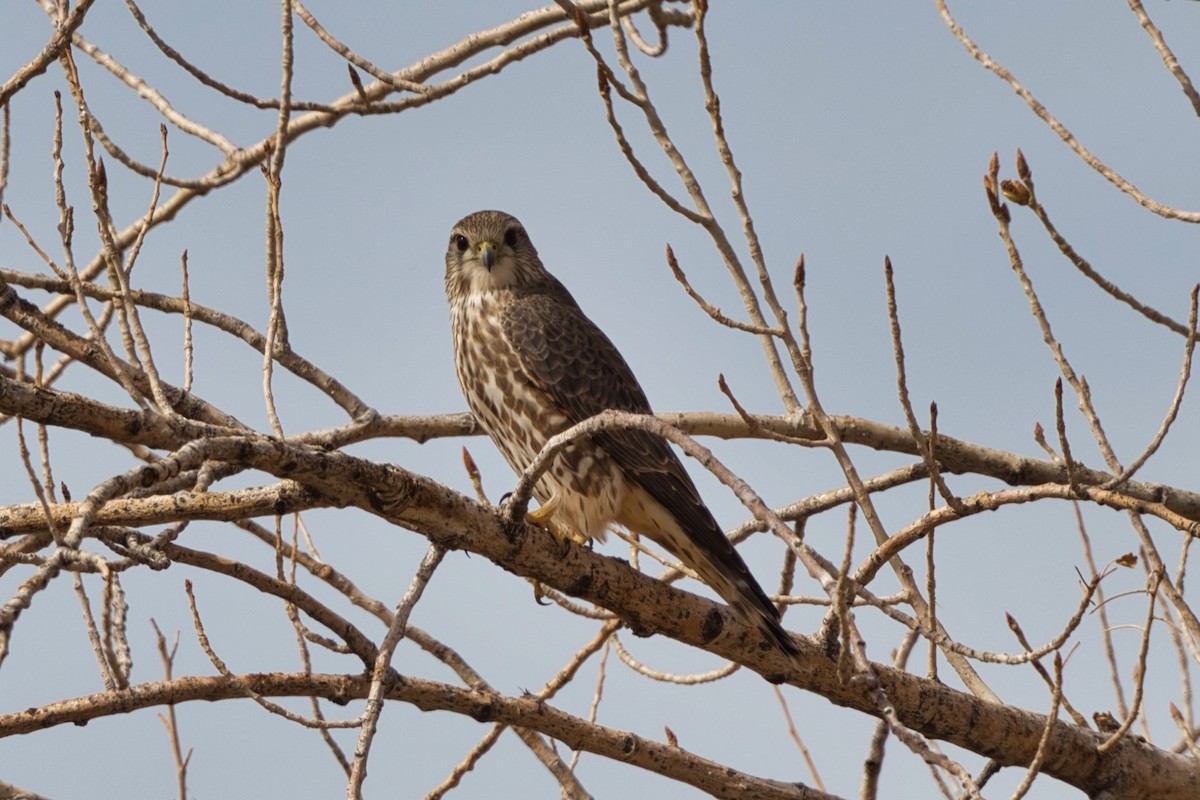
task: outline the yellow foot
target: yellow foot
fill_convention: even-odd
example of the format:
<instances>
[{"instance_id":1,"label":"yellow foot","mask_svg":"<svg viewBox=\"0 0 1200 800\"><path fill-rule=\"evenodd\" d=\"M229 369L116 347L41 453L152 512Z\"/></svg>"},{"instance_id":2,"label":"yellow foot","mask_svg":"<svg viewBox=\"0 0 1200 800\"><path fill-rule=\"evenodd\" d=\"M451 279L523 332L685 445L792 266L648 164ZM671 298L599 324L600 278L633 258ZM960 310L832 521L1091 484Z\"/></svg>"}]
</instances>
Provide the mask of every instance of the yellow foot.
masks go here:
<instances>
[{"instance_id":1,"label":"yellow foot","mask_svg":"<svg viewBox=\"0 0 1200 800\"><path fill-rule=\"evenodd\" d=\"M549 530L551 518L557 510L560 503L559 497L555 493L546 503L542 504L535 510L527 511L526 516L526 521L543 528Z\"/></svg>"},{"instance_id":2,"label":"yellow foot","mask_svg":"<svg viewBox=\"0 0 1200 800\"><path fill-rule=\"evenodd\" d=\"M535 510L527 512L525 516L526 521L547 531L555 540L565 552L567 539L581 545L587 543L587 537L582 535L553 518L560 505L559 495L555 494L545 503Z\"/></svg>"}]
</instances>

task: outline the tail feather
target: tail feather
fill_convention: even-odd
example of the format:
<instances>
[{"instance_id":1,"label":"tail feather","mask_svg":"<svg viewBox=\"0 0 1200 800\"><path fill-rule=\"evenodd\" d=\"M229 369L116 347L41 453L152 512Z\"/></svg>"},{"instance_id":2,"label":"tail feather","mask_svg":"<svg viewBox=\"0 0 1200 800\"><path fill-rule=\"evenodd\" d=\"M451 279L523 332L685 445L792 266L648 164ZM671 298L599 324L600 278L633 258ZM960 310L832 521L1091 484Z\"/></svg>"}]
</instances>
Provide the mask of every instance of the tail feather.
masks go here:
<instances>
[{"instance_id":1,"label":"tail feather","mask_svg":"<svg viewBox=\"0 0 1200 800\"><path fill-rule=\"evenodd\" d=\"M739 555L733 550L733 556L737 562L736 566L717 563L710 561L702 567L690 564L718 594L747 622L756 625L766 638L787 655L796 656L800 652L794 640L781 625L779 611L753 577Z\"/></svg>"},{"instance_id":2,"label":"tail feather","mask_svg":"<svg viewBox=\"0 0 1200 800\"><path fill-rule=\"evenodd\" d=\"M616 522L649 538L665 548L695 572L745 620L757 626L768 640L790 657L800 652L794 641L781 625L779 611L770 600L708 510L696 496L676 497L672 508L667 508L656 498L640 486L633 485L624 500Z\"/></svg>"}]
</instances>

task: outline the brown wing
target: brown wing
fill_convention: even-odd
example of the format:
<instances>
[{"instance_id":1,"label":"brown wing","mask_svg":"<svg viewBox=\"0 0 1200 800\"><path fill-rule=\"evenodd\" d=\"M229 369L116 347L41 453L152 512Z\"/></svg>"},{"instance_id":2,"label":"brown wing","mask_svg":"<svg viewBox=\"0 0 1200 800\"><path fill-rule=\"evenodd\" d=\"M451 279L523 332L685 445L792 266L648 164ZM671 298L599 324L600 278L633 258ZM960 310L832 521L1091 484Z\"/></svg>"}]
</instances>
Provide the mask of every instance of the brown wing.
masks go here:
<instances>
[{"instance_id":1,"label":"brown wing","mask_svg":"<svg viewBox=\"0 0 1200 800\"><path fill-rule=\"evenodd\" d=\"M608 409L651 414L650 404L627 363L606 335L584 315L565 288L555 281L543 290L525 294L506 305L502 322L504 333L519 358L522 369L533 384L546 393L573 425ZM702 508L702 516L693 519L681 518L681 523L695 522L700 529L717 527L702 503L694 484L669 446L661 438L639 430L620 430L599 433L591 439L605 448L630 477L644 487L657 501L673 509L678 505Z\"/></svg>"},{"instance_id":2,"label":"brown wing","mask_svg":"<svg viewBox=\"0 0 1200 800\"><path fill-rule=\"evenodd\" d=\"M574 425L608 409L651 414L649 402L627 363L606 335L585 316L567 290L551 276L548 280L526 290L506 306L502 322L504 333L518 357L526 377L549 396ZM627 429L601 432L590 438L610 455L630 479L671 512L703 552L710 553L713 565L746 589L746 599L769 621L778 621L778 613L699 496L698 491L673 450L662 438L640 430ZM769 632L788 652L794 652L794 646L777 624Z\"/></svg>"}]
</instances>

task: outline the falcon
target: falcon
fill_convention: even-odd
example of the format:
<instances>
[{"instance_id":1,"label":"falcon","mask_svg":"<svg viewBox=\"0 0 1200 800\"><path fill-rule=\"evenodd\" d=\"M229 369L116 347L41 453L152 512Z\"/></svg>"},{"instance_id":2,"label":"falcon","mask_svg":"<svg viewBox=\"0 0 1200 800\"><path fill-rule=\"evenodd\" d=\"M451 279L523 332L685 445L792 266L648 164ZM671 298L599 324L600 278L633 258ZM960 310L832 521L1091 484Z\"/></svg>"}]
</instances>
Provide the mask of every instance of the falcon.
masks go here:
<instances>
[{"instance_id":1,"label":"falcon","mask_svg":"<svg viewBox=\"0 0 1200 800\"><path fill-rule=\"evenodd\" d=\"M566 288L546 270L522 224L509 213L481 210L462 219L451 230L446 258L445 288L450 307L457 376L470 410L516 472L523 472L550 437L607 409L650 415L650 404L630 368L611 341L582 311ZM797 653L796 645L781 626L779 613L708 510L678 457L662 438L638 429L617 429L579 439L560 451L533 489L541 506L528 517L561 540L603 540L610 525L615 523L662 546L697 575L786 654Z\"/></svg>"}]
</instances>

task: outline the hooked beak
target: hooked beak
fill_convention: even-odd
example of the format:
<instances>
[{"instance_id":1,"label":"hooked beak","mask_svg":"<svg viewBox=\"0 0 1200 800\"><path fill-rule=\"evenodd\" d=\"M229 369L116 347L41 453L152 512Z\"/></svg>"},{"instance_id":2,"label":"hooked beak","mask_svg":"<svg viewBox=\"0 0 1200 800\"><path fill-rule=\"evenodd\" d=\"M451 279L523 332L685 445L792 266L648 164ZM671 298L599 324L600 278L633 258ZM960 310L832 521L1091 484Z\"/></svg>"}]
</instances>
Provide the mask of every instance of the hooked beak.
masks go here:
<instances>
[{"instance_id":1,"label":"hooked beak","mask_svg":"<svg viewBox=\"0 0 1200 800\"><path fill-rule=\"evenodd\" d=\"M477 252L478 258L485 268L490 270L496 262L497 254L497 247L495 243L485 240L477 244Z\"/></svg>"}]
</instances>

